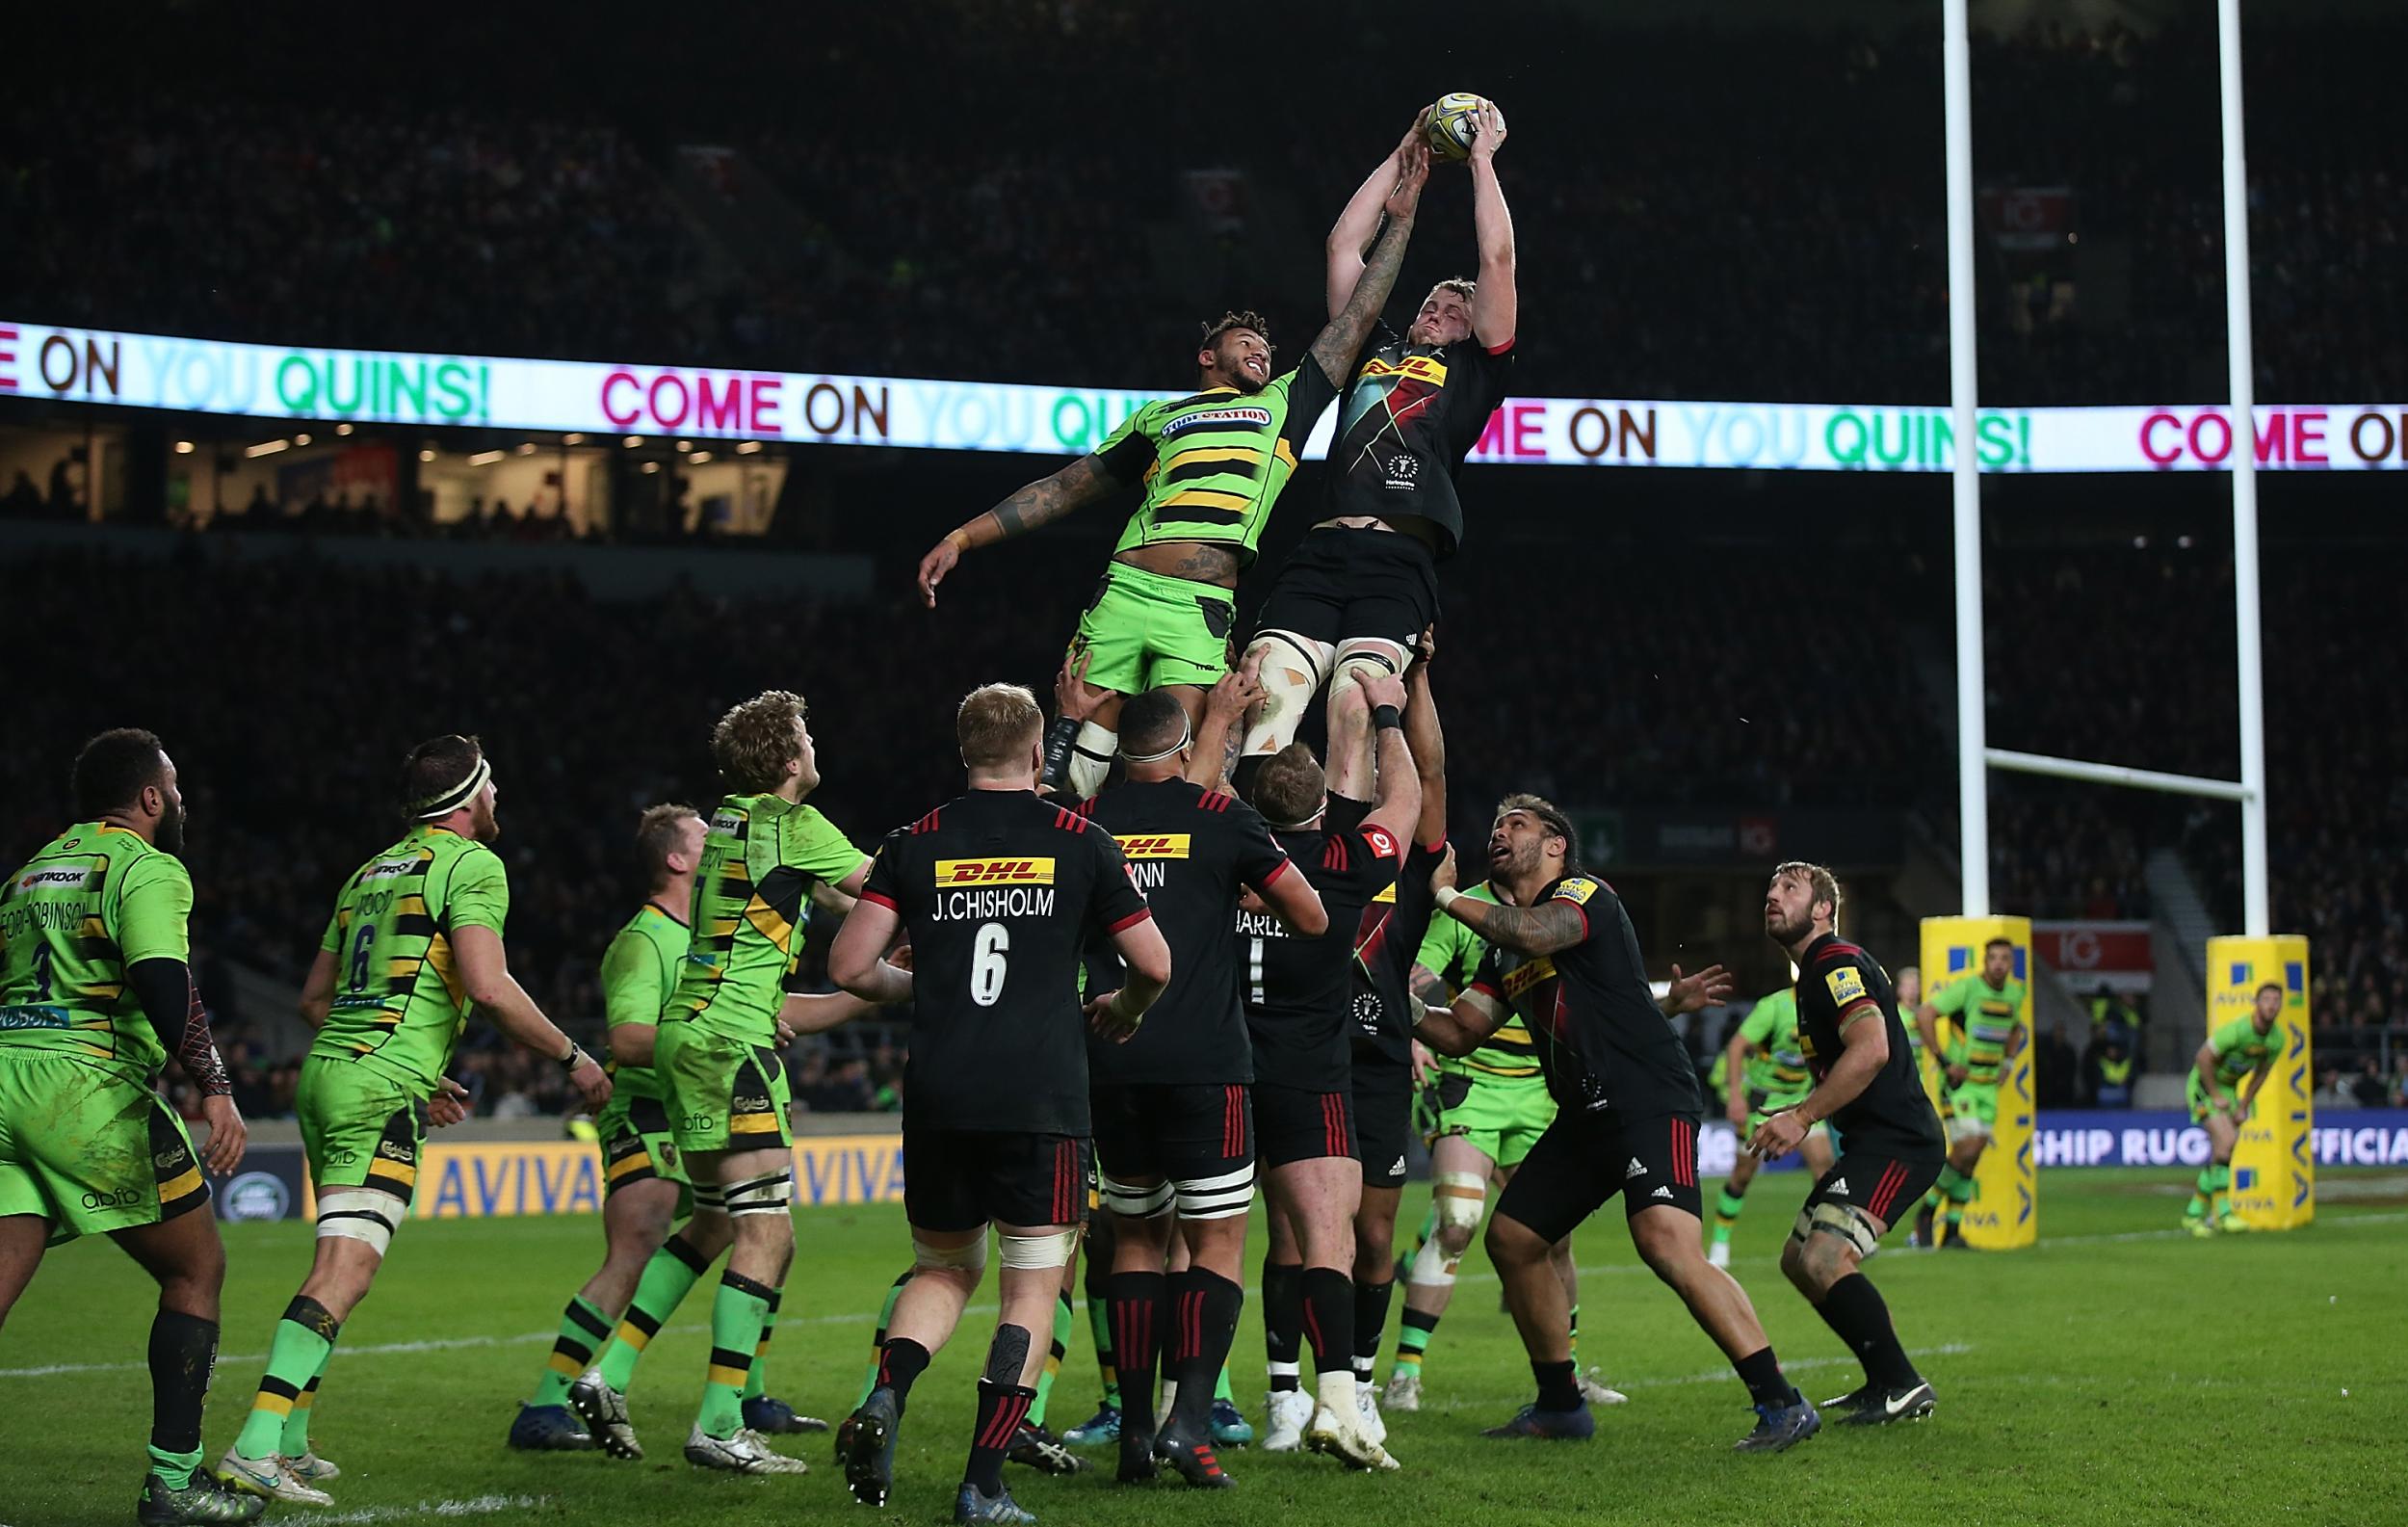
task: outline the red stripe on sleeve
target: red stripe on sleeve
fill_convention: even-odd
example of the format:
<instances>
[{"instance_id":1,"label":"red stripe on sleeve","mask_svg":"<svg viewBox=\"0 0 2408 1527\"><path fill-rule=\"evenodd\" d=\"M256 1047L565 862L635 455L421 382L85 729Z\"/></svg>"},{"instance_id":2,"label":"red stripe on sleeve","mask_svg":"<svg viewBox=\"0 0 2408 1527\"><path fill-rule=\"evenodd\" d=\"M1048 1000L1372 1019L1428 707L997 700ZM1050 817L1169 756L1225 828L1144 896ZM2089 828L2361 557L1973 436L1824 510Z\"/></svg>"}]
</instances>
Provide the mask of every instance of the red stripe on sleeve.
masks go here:
<instances>
[{"instance_id":1,"label":"red stripe on sleeve","mask_svg":"<svg viewBox=\"0 0 2408 1527\"><path fill-rule=\"evenodd\" d=\"M1141 908L1137 911L1108 927L1107 933L1113 935L1150 919L1152 915L1149 908Z\"/></svg>"},{"instance_id":2,"label":"red stripe on sleeve","mask_svg":"<svg viewBox=\"0 0 2408 1527\"><path fill-rule=\"evenodd\" d=\"M865 888L859 895L858 900L876 905L899 912L898 904L880 892Z\"/></svg>"}]
</instances>

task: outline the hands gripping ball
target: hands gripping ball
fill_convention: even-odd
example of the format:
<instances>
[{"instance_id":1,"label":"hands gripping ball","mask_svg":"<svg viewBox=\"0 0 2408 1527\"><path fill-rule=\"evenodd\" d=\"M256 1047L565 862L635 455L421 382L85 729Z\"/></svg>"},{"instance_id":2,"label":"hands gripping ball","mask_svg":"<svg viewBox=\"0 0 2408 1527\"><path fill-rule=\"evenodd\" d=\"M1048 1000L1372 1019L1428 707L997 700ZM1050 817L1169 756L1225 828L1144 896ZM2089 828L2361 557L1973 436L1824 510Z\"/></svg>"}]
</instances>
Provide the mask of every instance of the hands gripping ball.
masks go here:
<instances>
[{"instance_id":1,"label":"hands gripping ball","mask_svg":"<svg viewBox=\"0 0 2408 1527\"><path fill-rule=\"evenodd\" d=\"M1452 161L1467 160L1476 134L1478 114L1487 102L1476 93L1458 92L1445 94L1430 109L1424 130L1432 151L1440 157Z\"/></svg>"}]
</instances>

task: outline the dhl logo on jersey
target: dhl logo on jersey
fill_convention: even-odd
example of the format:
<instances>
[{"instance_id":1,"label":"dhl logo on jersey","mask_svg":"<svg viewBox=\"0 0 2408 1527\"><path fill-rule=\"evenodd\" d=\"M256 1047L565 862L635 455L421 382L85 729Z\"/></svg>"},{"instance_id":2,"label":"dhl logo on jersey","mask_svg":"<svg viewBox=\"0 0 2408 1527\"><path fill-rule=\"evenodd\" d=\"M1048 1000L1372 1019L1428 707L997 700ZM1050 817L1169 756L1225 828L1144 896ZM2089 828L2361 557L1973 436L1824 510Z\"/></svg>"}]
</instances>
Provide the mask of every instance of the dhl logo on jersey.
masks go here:
<instances>
[{"instance_id":1,"label":"dhl logo on jersey","mask_svg":"<svg viewBox=\"0 0 2408 1527\"><path fill-rule=\"evenodd\" d=\"M1555 977L1557 972L1550 958L1540 957L1505 974L1504 981L1507 1000L1517 999L1537 984Z\"/></svg>"},{"instance_id":2,"label":"dhl logo on jersey","mask_svg":"<svg viewBox=\"0 0 2408 1527\"><path fill-rule=\"evenodd\" d=\"M939 889L991 885L1051 885L1055 883L1055 859L1051 856L1024 858L940 859L935 864L936 884Z\"/></svg>"},{"instance_id":3,"label":"dhl logo on jersey","mask_svg":"<svg viewBox=\"0 0 2408 1527\"><path fill-rule=\"evenodd\" d=\"M1448 365L1437 355L1408 355L1400 363L1391 363L1375 357L1366 361L1359 375L1366 378L1389 375L1397 375L1443 386L1448 375Z\"/></svg>"},{"instance_id":4,"label":"dhl logo on jersey","mask_svg":"<svg viewBox=\"0 0 2408 1527\"><path fill-rule=\"evenodd\" d=\"M1130 860L1184 860L1191 857L1191 835L1186 833L1156 833L1125 836L1119 839L1125 857Z\"/></svg>"}]
</instances>

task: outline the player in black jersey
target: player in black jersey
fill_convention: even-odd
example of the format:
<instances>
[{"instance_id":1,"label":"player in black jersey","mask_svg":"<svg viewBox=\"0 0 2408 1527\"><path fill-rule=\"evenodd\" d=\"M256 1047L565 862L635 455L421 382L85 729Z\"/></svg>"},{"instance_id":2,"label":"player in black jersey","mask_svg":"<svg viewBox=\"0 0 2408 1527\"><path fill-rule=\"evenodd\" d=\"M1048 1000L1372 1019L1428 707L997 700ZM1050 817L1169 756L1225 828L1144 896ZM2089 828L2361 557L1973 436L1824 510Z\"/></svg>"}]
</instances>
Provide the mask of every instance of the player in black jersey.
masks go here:
<instances>
[{"instance_id":1,"label":"player in black jersey","mask_svg":"<svg viewBox=\"0 0 2408 1527\"><path fill-rule=\"evenodd\" d=\"M1729 1356L1754 1401L1760 1423L1739 1448L1775 1452L1808 1436L1819 1426L1814 1408L1786 1381L1744 1290L1705 1259L1700 1238L1697 1137L1702 1108L1694 1067L1667 1018L1726 996L1732 982L1721 966L1675 979L1661 1004L1652 997L1629 914L1610 885L1578 870L1574 830L1559 809L1535 796L1514 795L1502 802L1490 835L1491 883L1514 905L1494 905L1458 894L1449 864L1434 879L1438 906L1490 944L1479 974L1450 1009L1426 1009L1416 1035L1442 1054L1465 1055L1499 1025L1510 1007L1532 1032L1558 1114L1501 1196L1484 1238L1538 1380L1536 1400L1490 1436L1586 1438L1594 1430L1569 1351L1569 1304L1549 1250L1618 1193L1624 1196L1632 1241L1652 1270L1680 1294L1693 1317Z\"/></svg>"},{"instance_id":2,"label":"player in black jersey","mask_svg":"<svg viewBox=\"0 0 2408 1527\"><path fill-rule=\"evenodd\" d=\"M1241 896L1250 889L1289 934L1318 939L1330 926L1319 894L1248 804L1182 777L1193 755L1188 720L1176 698L1159 690L1133 698L1121 710L1120 748L1128 777L1079 808L1117 839L1173 958L1173 978L1139 1036L1123 1045L1091 1040L1088 1058L1104 1204L1114 1222L1108 1301L1122 1403L1120 1478L1152 1479L1158 1455L1193 1486L1225 1486L1211 1435L1213 1393L1242 1309L1243 1247L1255 1186L1251 1047L1240 1000L1237 948L1230 935ZM1176 1384L1174 1409L1156 1434L1153 1394L1158 1356ZM1166 1277L1173 1210L1191 1255L1188 1270Z\"/></svg>"},{"instance_id":3,"label":"player in black jersey","mask_svg":"<svg viewBox=\"0 0 2408 1527\"><path fill-rule=\"evenodd\" d=\"M1933 1388L1917 1371L1897 1336L1886 1303L1860 1269L1901 1209L1915 1204L1937 1177L1946 1156L1944 1135L1908 1043L1891 980L1874 958L1835 932L1842 892L1831 870L1793 860L1775 869L1766 898L1766 931L1799 968L1795 990L1799 1038L1817 1085L1801 1102L1764 1120L1746 1145L1752 1153L1767 1161L1795 1148L1818 1120L1830 1119L1845 1148L1806 1198L1782 1257L1783 1271L1865 1367L1866 1382L1824 1406L1844 1411L1842 1425L1876 1425L1926 1416L1934 1407Z\"/></svg>"},{"instance_id":4,"label":"player in black jersey","mask_svg":"<svg viewBox=\"0 0 2408 1527\"><path fill-rule=\"evenodd\" d=\"M1026 688L989 684L964 699L956 723L969 791L883 840L857 905L829 951L830 975L848 990L874 1002L914 1001L916 1029L906 1072L903 1140L906 1207L917 1269L893 1313L876 1389L846 1424L846 1476L857 1501L882 1507L891 1489L895 1434L912 1383L952 1333L982 1272L990 1223L1001 1237L1001 1314L979 1387L978 1418L965 1479L956 1495L955 1521L1031 1522L1002 1484L1001 1462L1031 1403L1047 1350L1032 1333L1046 1329L1085 1211L1090 1128L1086 1030L1126 1039L1169 980L1171 957L1114 839L1085 818L1035 797L1044 715ZM1075 993L1081 948L1089 932L1110 938L1130 968L1125 985L1082 1013ZM905 972L880 957L907 929L914 968Z\"/></svg>"},{"instance_id":5,"label":"player in black jersey","mask_svg":"<svg viewBox=\"0 0 2408 1527\"><path fill-rule=\"evenodd\" d=\"M1267 1451L1305 1446L1335 1454L1352 1467L1394 1468L1397 1462L1363 1431L1351 1360L1353 1339L1352 1224L1363 1188L1351 1101L1351 968L1355 932L1374 898L1393 884L1420 810L1420 787L1402 730L1403 684L1384 676L1332 698L1331 709L1340 735L1365 712L1376 739L1377 785L1372 808L1356 828L1331 821L1326 777L1308 748L1296 744L1269 760L1254 780L1253 803L1270 824L1278 842L1316 885L1328 911L1329 930L1319 938L1296 938L1261 911L1242 911L1237 930L1244 967L1245 1014L1254 1047L1256 1120L1272 1223L1263 1275L1266 1333L1271 1375ZM1300 1330L1313 1346L1318 1377L1314 1402L1300 1390L1296 1332Z\"/></svg>"},{"instance_id":6,"label":"player in black jersey","mask_svg":"<svg viewBox=\"0 0 2408 1527\"><path fill-rule=\"evenodd\" d=\"M1437 564L1454 555L1465 532L1454 478L1505 395L1518 321L1513 227L1493 162L1507 134L1502 115L1492 103L1481 108L1469 159L1479 259L1477 279L1443 280L1428 293L1403 336L1379 325L1340 398L1337 428L1329 450L1324 514L1289 557L1259 614L1249 658L1259 664L1268 701L1244 739L1248 769L1291 741L1320 684L1344 689L1372 672L1402 673L1418 635L1438 616ZM1326 296L1334 314L1357 293L1387 192L1374 173L1355 193L1329 233Z\"/></svg>"},{"instance_id":7,"label":"player in black jersey","mask_svg":"<svg viewBox=\"0 0 2408 1527\"><path fill-rule=\"evenodd\" d=\"M1367 908L1357 929L1351 977L1351 1097L1364 1187L1354 1222L1354 1319L1352 1358L1360 1416L1374 1442L1386 1440L1373 1375L1395 1285L1394 1232L1406 1176L1414 1091L1409 973L1434 909L1428 879L1447 854L1443 735L1428 678L1435 633L1423 633L1419 657L1407 671L1403 732L1419 781L1422 803L1399 881ZM1330 720L1331 821L1341 826L1357 824L1369 813L1374 771L1371 718L1362 707L1349 707Z\"/></svg>"}]
</instances>

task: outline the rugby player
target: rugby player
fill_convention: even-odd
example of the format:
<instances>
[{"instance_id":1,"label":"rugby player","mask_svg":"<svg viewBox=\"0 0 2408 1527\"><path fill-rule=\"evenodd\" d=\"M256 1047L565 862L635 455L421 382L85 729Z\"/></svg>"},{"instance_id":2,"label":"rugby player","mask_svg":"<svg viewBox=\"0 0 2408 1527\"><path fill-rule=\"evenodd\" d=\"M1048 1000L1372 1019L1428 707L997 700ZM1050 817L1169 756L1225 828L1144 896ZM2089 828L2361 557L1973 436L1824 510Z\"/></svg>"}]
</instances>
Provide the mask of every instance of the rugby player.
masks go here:
<instances>
[{"instance_id":1,"label":"rugby player","mask_svg":"<svg viewBox=\"0 0 2408 1527\"><path fill-rule=\"evenodd\" d=\"M1268 324L1252 312L1229 313L1206 327L1194 356L1198 376L1191 394L1143 406L1114 429L1101 445L953 531L921 560L917 584L927 606L962 553L1026 533L1134 486L1142 490L1070 646L1092 658L1087 678L1113 697L1085 724L1060 717L1048 740L1046 785L1087 797L1100 787L1115 750L1119 703L1155 687L1171 687L1193 723L1200 716L1206 692L1229 667L1238 576L1255 561L1264 525L1315 425L1352 369L1396 279L1428 168L1428 147L1416 131L1374 171L1369 215L1379 236L1364 238L1360 280L1295 368L1273 377Z\"/></svg>"},{"instance_id":2,"label":"rugby player","mask_svg":"<svg viewBox=\"0 0 2408 1527\"><path fill-rule=\"evenodd\" d=\"M1266 913L1245 909L1238 917L1246 1018L1254 1048L1256 1119L1271 1221L1262 1282L1270 1390L1265 1447L1279 1452L1302 1446L1334 1454L1351 1467L1394 1469L1398 1464L1364 1429L1353 1363L1353 1224L1364 1185L1352 1101L1351 975L1355 935L1373 900L1394 883L1420 816L1420 783L1403 732L1404 685L1383 675L1332 696L1333 746L1366 724L1375 739L1376 781L1372 809L1353 827L1333 819L1324 771L1305 745L1293 745L1267 761L1254 779L1253 803L1269 824L1280 846L1315 884L1329 913L1329 931L1317 938L1297 937ZM1317 1370L1317 1393L1309 1402L1300 1387L1299 1334L1311 1339Z\"/></svg>"},{"instance_id":3,"label":"rugby player","mask_svg":"<svg viewBox=\"0 0 2408 1527\"><path fill-rule=\"evenodd\" d=\"M684 1451L694 1465L747 1473L805 1473L803 1461L775 1453L746 1421L744 1403L751 1367L769 1343L794 1251L790 1093L779 1046L799 1027L782 987L800 952L807 899L843 910L867 878L870 860L806 800L822 781L804 702L794 693L772 690L733 707L718 722L711 740L715 762L729 790L711 819L693 886L691 947L654 1035L653 1069L669 1093L672 1134L701 1209L726 1217L733 1242L714 1298L703 1398Z\"/></svg>"},{"instance_id":4,"label":"rugby player","mask_svg":"<svg viewBox=\"0 0 2408 1527\"><path fill-rule=\"evenodd\" d=\"M1533 796L1515 795L1502 802L1489 838L1492 880L1513 905L1495 905L1462 895L1447 864L1432 879L1438 907L1486 940L1491 950L1473 985L1448 1009L1426 1009L1416 1035L1440 1054L1467 1055L1498 1027L1509 1006L1531 1028L1559 1112L1501 1196L1484 1239L1531 1359L1538 1396L1491 1436L1586 1439L1595 1429L1570 1356L1565 1293L1550 1263L1550 1249L1617 1194L1624 1196L1632 1241L1648 1266L1680 1295L1699 1326L1722 1348L1754 1401L1759 1424L1737 1446L1743 1451L1780 1451L1814 1434L1819 1424L1814 1408L1788 1382L1743 1289L1705 1260L1700 1241L1696 1142L1701 1107L1694 1070L1667 1018L1726 996L1731 979L1719 965L1688 977L1679 968L1661 1006L1651 996L1629 915L1610 886L1579 869L1572 825L1557 807Z\"/></svg>"},{"instance_id":5,"label":"rugby player","mask_svg":"<svg viewBox=\"0 0 2408 1527\"><path fill-rule=\"evenodd\" d=\"M847 1481L857 1502L883 1507L892 1489L896 1436L914 1382L952 1334L983 1270L990 1224L1001 1239L1001 1310L980 1382L972 1446L955 1500L955 1521L1030 1522L1000 1475L1006 1453L1029 1409L1046 1348L1034 1335L1049 1324L1086 1209L1090 1132L1086 1028L1109 1040L1129 1038L1172 976L1171 955L1116 841L1087 818L1035 798L1043 752L1044 714L1028 689L996 683L970 693L956 717L969 791L884 839L860 902L830 949L829 973L844 988L868 1001L913 1000L916 1018L904 1093L905 1206L917 1270L896 1302L876 1388L846 1423L841 1439ZM1076 992L1084 938L1107 937L1128 965L1126 984L1079 1007ZM907 929L915 968L902 971L879 955Z\"/></svg>"},{"instance_id":6,"label":"rugby player","mask_svg":"<svg viewBox=\"0 0 2408 1527\"><path fill-rule=\"evenodd\" d=\"M1835 931L1842 893L1830 870L1794 860L1776 868L1767 890L1765 926L1797 967L1794 1012L1800 1048L1813 1076L1812 1091L1751 1127L1746 1149L1755 1159L1770 1160L1799 1146L1820 1121L1830 1119L1845 1148L1820 1174L1796 1220L1781 1259L1785 1274L1863 1365L1867 1382L1849 1394L1823 1403L1845 1425L1879 1425L1929 1415L1935 1397L1899 1344L1886 1304L1860 1268L1896 1218L1938 1175L1945 1153L1938 1119L1924 1096L1887 974L1865 950L1842 939Z\"/></svg>"},{"instance_id":7,"label":"rugby player","mask_svg":"<svg viewBox=\"0 0 2408 1527\"><path fill-rule=\"evenodd\" d=\"M299 1504L330 1504L320 1485L340 1471L315 1454L308 1435L314 1401L342 1325L366 1296L413 1196L424 1134L438 1101L460 1091L443 1076L471 1007L525 1049L559 1062L589 1109L600 1110L614 1091L604 1068L549 1021L510 972L502 937L510 897L504 861L489 847L499 836L492 768L476 738L449 734L420 743L404 760L399 800L409 829L347 880L300 995L301 1016L319 1031L301 1069L296 1105L318 1212L313 1266L274 1330L267 1368L243 1430L220 1461L221 1475L238 1488Z\"/></svg>"},{"instance_id":8,"label":"rugby player","mask_svg":"<svg viewBox=\"0 0 2408 1527\"><path fill-rule=\"evenodd\" d=\"M1527 1026L1509 1013L1499 1028L1466 1057L1434 1056L1416 1042L1416 1064L1426 1079L1426 1095L1434 1095L1435 1113L1428 1131L1432 1162L1432 1198L1412 1252L1399 1259L1399 1276L1408 1284L1397 1348L1382 1404L1392 1409L1419 1410L1426 1352L1452 1299L1457 1267L1480 1224L1489 1181L1505 1186L1557 1114ZM1487 946L1461 922L1434 916L1415 959L1410 989L1428 1006L1445 1007L1476 977ZM1580 1305L1577 1270L1568 1237L1552 1248L1551 1258L1566 1298L1568 1352L1578 1365ZM1576 1373L1577 1387L1591 1405L1620 1405L1629 1397L1605 1383L1594 1367ZM1499 902L1493 885L1481 884L1462 894Z\"/></svg>"},{"instance_id":9,"label":"rugby player","mask_svg":"<svg viewBox=\"0 0 2408 1527\"><path fill-rule=\"evenodd\" d=\"M1353 1361L1359 1412L1370 1439L1383 1444L1386 1436L1374 1372L1398 1274L1393 1258L1396 1217L1405 1182L1415 1091L1409 987L1410 965L1431 924L1428 876L1447 853L1443 732L1428 678L1436 645L1433 630L1418 637L1418 658L1407 670L1403 733L1420 784L1420 808L1400 878L1366 908L1357 929L1351 977L1351 1095L1364 1187L1355 1219ZM1374 773L1371 717L1363 708L1349 706L1330 716L1330 818L1342 826L1360 822L1371 808Z\"/></svg>"},{"instance_id":10,"label":"rugby player","mask_svg":"<svg viewBox=\"0 0 2408 1527\"><path fill-rule=\"evenodd\" d=\"M2211 1142L2212 1162L2200 1172L2183 1224L2193 1236L2206 1237L2217 1231L2239 1232L2250 1228L2230 1207L2231 1163L2241 1124L2250 1118L2256 1097L2284 1047L2280 1017L2285 988L2271 981L2257 987L2250 1014L2219 1025L2201 1045L2185 1085L2191 1118L2205 1128ZM2246 1076L2247 1089L2235 1095Z\"/></svg>"},{"instance_id":11,"label":"rugby player","mask_svg":"<svg viewBox=\"0 0 2408 1527\"><path fill-rule=\"evenodd\" d=\"M200 1466L203 1406L218 1348L224 1256L200 1168L227 1174L243 1158L247 1135L189 970L190 877L179 859L187 822L176 769L152 732L121 727L92 737L74 759L72 792L77 819L0 886L0 1324L35 1276L47 1245L106 1233L160 1285L146 1350L154 1410L137 1518L150 1527L250 1521L266 1501L233 1492ZM180 1118L154 1093L153 1079L173 1054L201 1095L209 1142L197 1160Z\"/></svg>"},{"instance_id":12,"label":"rugby player","mask_svg":"<svg viewBox=\"0 0 2408 1527\"><path fill-rule=\"evenodd\" d=\"M595 1123L604 1159L606 1256L601 1267L569 1302L553 1352L512 1429L513 1445L545 1447L544 1438L576 1435L566 1409L572 1405L602 1447L614 1457L639 1460L643 1452L628 1421L624 1396L646 1345L734 1235L711 1183L700 1206L675 1145L666 1090L652 1068L660 1014L672 997L689 950L694 884L709 830L694 806L667 803L647 808L640 819L635 842L650 896L607 946L601 971L615 1093ZM748 1373L743 1407L746 1427L763 1434L827 1429L765 1394L767 1330ZM829 1005L845 1017L865 1009L848 994L788 995L781 1020L797 1010Z\"/></svg>"},{"instance_id":13,"label":"rugby player","mask_svg":"<svg viewBox=\"0 0 2408 1527\"><path fill-rule=\"evenodd\" d=\"M1160 1457L1193 1487L1225 1486L1212 1434L1215 1382L1225 1361L1243 1302L1243 1252L1255 1184L1252 1051L1241 1000L1234 926L1242 894L1250 891L1289 934L1317 939L1330 929L1322 899L1250 805L1184 778L1193 751L1189 720L1174 697L1154 690L1123 706L1119 738L1128 777L1080 808L1117 838L1171 953L1174 975L1140 1034L1126 1043L1091 1040L1088 1061L1104 1206L1112 1218L1113 1249L1107 1302L1122 1405L1119 1475L1123 1482L1152 1478ZM1157 1430L1152 1384L1159 1357L1175 1392ZM1165 1274L1174 1232L1190 1252L1185 1271Z\"/></svg>"},{"instance_id":14,"label":"rugby player","mask_svg":"<svg viewBox=\"0 0 2408 1527\"><path fill-rule=\"evenodd\" d=\"M1730 1039L1723 1057L1727 1114L1739 1141L1744 1144L1767 1116L1794 1106L1814 1085L1801 1043L1795 988L1785 987L1759 998ZM1707 1257L1713 1267L1728 1268L1731 1237L1763 1157L1741 1151L1720 1192ZM1810 1170L1819 1175L1830 1167L1834 1155L1827 1126L1818 1122L1800 1147Z\"/></svg>"},{"instance_id":15,"label":"rugby player","mask_svg":"<svg viewBox=\"0 0 2408 1527\"><path fill-rule=\"evenodd\" d=\"M1401 674L1417 638L1438 619L1437 564L1456 554L1465 531L1454 478L1505 395L1518 321L1513 227L1493 162L1507 128L1492 102L1480 108L1468 163L1473 185L1478 277L1444 280L1430 290L1401 338L1381 324L1346 382L1329 460L1324 514L1286 561L1259 614L1248 656L1259 665L1268 699L1245 736L1246 774L1290 742L1321 684L1347 688L1372 673ZM1387 186L1376 172L1352 195L1327 240L1327 302L1332 314L1358 305Z\"/></svg>"},{"instance_id":16,"label":"rugby player","mask_svg":"<svg viewBox=\"0 0 2408 1527\"><path fill-rule=\"evenodd\" d=\"M1982 969L1945 987L1915 1010L1915 1020L1927 1052L1943 1058L1949 1160L1922 1202L1911 1245L1972 1251L1960 1232L1965 1206L1975 1196L1975 1173L1994 1131L2001 1083L2028 1040L2020 1018L2026 998L2026 984L2014 976L2014 943L1999 936L1984 945ZM1944 1049L1935 1025L1942 1015L1952 1019L1957 1033ZM1934 1241L1933 1216L1945 1202L1946 1241Z\"/></svg>"}]
</instances>

